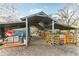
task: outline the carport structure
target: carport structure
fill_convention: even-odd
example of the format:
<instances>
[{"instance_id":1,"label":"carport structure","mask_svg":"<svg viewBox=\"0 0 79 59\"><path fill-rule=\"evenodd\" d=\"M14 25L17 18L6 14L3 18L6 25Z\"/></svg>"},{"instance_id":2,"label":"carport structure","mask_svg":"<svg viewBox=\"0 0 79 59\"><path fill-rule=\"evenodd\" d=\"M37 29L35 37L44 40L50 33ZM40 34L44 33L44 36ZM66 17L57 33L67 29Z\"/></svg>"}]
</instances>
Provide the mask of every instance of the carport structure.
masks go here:
<instances>
[{"instance_id":1,"label":"carport structure","mask_svg":"<svg viewBox=\"0 0 79 59\"><path fill-rule=\"evenodd\" d=\"M0 23L0 27L1 26L5 28L10 28L11 26L12 29L23 28L25 27L25 21L21 21L23 22L14 22L4 23Z\"/></svg>"},{"instance_id":2,"label":"carport structure","mask_svg":"<svg viewBox=\"0 0 79 59\"><path fill-rule=\"evenodd\" d=\"M52 44L54 41L54 31L55 29L66 30L72 30L70 29L75 30L75 34L76 32L76 28L67 26L68 25L60 24L56 21L52 19L46 14L42 11L40 12L26 17L21 18L21 20L26 20L26 45L27 47L30 39L30 26L33 25L37 27L38 28L40 29L38 30L42 30L51 29L52 33ZM76 40L76 33L74 36L75 40ZM40 23L41 23L41 24L40 25ZM75 42L76 42L77 41L75 41Z\"/></svg>"}]
</instances>

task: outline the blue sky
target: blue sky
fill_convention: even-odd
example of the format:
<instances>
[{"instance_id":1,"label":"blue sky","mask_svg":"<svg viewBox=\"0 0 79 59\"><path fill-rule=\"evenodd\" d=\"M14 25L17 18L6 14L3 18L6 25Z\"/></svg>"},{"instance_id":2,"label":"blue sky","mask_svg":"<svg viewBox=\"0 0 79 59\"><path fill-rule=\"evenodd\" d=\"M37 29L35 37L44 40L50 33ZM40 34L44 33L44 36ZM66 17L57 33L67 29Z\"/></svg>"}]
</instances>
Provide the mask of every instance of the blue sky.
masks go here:
<instances>
[{"instance_id":1,"label":"blue sky","mask_svg":"<svg viewBox=\"0 0 79 59\"><path fill-rule=\"evenodd\" d=\"M48 14L54 13L59 9L65 6L69 6L69 4L62 3L64 4L60 3L16 3L18 4L14 4L16 5L16 9L18 12L17 13L17 17L20 18L21 17L30 15L36 13L40 11L43 11Z\"/></svg>"}]
</instances>

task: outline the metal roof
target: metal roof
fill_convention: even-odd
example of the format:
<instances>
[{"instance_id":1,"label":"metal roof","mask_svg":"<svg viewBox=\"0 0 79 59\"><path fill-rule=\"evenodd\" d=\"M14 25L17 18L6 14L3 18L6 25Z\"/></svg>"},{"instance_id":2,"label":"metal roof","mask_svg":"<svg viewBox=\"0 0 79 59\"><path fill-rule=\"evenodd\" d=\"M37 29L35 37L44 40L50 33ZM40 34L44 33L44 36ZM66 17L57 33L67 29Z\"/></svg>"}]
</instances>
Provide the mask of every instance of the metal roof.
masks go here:
<instances>
[{"instance_id":1,"label":"metal roof","mask_svg":"<svg viewBox=\"0 0 79 59\"><path fill-rule=\"evenodd\" d=\"M27 16L28 20L30 24L30 25L34 25L38 27L39 29L39 24L37 23L42 22L43 22L45 26L45 28L50 28L52 24L52 21L56 22L55 23L54 28L55 26L55 29L67 30L72 29L77 29L77 28L65 25L66 24L61 24L54 20L50 18L47 14L42 11L40 12L39 12L35 14L33 14L29 16ZM25 19L26 21L26 17L24 17L20 19ZM42 28L42 27L41 26L41 28Z\"/></svg>"},{"instance_id":2,"label":"metal roof","mask_svg":"<svg viewBox=\"0 0 79 59\"><path fill-rule=\"evenodd\" d=\"M15 22L5 23L1 23L0 26L8 27L9 28L10 27L14 29L17 28L22 28L26 27L25 21L21 21L23 22Z\"/></svg>"}]
</instances>

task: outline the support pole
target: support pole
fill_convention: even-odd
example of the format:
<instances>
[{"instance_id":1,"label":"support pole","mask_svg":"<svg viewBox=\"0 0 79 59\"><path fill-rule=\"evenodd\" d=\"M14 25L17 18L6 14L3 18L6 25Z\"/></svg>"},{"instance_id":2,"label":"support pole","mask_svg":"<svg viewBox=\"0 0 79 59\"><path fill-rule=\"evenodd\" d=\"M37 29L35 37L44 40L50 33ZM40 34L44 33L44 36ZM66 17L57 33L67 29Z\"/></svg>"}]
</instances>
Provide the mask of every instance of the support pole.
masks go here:
<instances>
[{"instance_id":1,"label":"support pole","mask_svg":"<svg viewBox=\"0 0 79 59\"><path fill-rule=\"evenodd\" d=\"M31 40L31 36L30 33L31 35L30 30L30 26L28 21L28 44L27 42L28 46Z\"/></svg>"},{"instance_id":2,"label":"support pole","mask_svg":"<svg viewBox=\"0 0 79 59\"><path fill-rule=\"evenodd\" d=\"M77 30L75 30L74 35L74 42L77 47Z\"/></svg>"},{"instance_id":3,"label":"support pole","mask_svg":"<svg viewBox=\"0 0 79 59\"><path fill-rule=\"evenodd\" d=\"M28 20L26 16L26 37L25 44L27 48L28 45Z\"/></svg>"},{"instance_id":4,"label":"support pole","mask_svg":"<svg viewBox=\"0 0 79 59\"><path fill-rule=\"evenodd\" d=\"M54 46L54 21L52 21L52 46Z\"/></svg>"}]
</instances>

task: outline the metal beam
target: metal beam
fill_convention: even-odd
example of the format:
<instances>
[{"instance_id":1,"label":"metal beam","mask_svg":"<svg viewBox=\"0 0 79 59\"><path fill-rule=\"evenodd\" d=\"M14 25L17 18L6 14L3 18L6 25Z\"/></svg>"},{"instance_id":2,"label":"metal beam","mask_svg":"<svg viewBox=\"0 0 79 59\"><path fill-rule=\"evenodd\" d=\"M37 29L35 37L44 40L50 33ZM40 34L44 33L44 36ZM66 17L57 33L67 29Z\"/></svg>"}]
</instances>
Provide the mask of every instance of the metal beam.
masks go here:
<instances>
[{"instance_id":1,"label":"metal beam","mask_svg":"<svg viewBox=\"0 0 79 59\"><path fill-rule=\"evenodd\" d=\"M28 46L28 20L26 16L26 36L25 45Z\"/></svg>"},{"instance_id":2,"label":"metal beam","mask_svg":"<svg viewBox=\"0 0 79 59\"><path fill-rule=\"evenodd\" d=\"M77 30L75 30L74 33L74 42L76 46L77 44Z\"/></svg>"}]
</instances>

